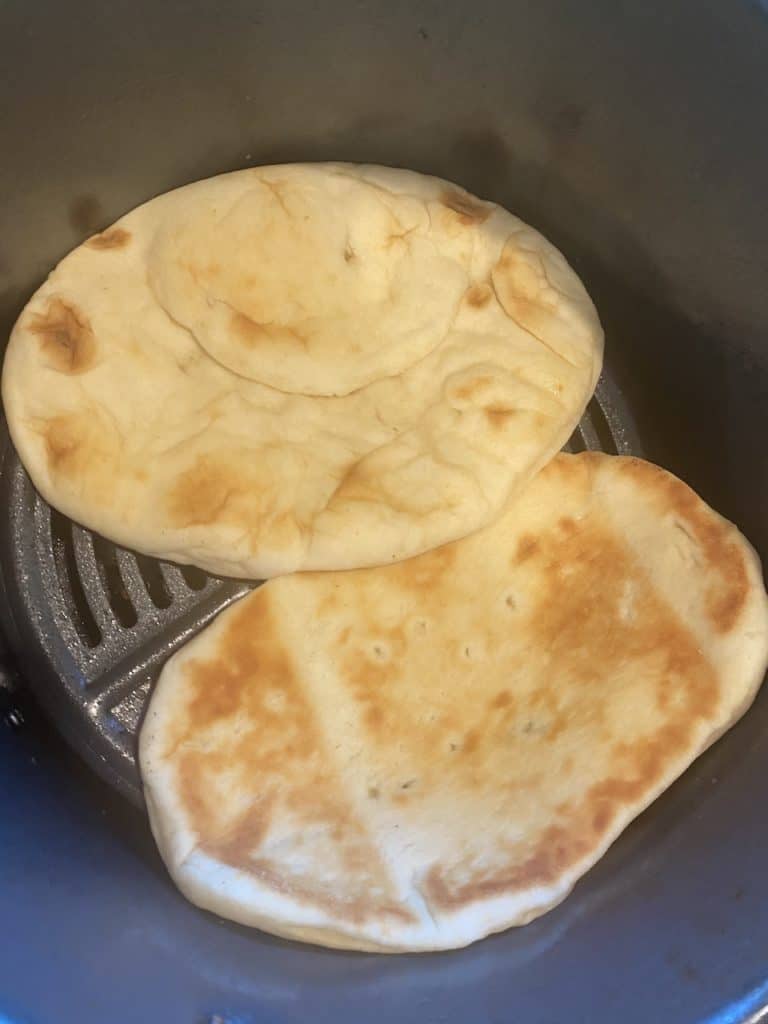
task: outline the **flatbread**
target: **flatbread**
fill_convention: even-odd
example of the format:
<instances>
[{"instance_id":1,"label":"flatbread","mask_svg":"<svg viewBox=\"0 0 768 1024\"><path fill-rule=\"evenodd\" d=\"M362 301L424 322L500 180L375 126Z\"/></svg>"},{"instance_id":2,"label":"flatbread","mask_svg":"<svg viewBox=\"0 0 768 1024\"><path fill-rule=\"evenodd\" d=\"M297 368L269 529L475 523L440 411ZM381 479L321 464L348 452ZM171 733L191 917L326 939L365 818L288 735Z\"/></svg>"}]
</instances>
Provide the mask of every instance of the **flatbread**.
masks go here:
<instances>
[{"instance_id":1,"label":"flatbread","mask_svg":"<svg viewBox=\"0 0 768 1024\"><path fill-rule=\"evenodd\" d=\"M151 699L140 737L140 763L154 835L172 876L191 901L226 917L278 934L329 946L393 952L459 947L511 925L524 924L561 901L627 825L748 708L762 679L768 657L768 604L757 557L741 534L671 474L640 460L589 454L555 457L499 520L479 533L398 565L342 573L306 574L272 581L237 603L168 661Z\"/></svg>"},{"instance_id":2,"label":"flatbread","mask_svg":"<svg viewBox=\"0 0 768 1024\"><path fill-rule=\"evenodd\" d=\"M68 255L30 301L13 330L3 369L2 394L11 434L23 462L44 498L68 516L127 547L222 574L260 578L301 569L351 568L400 560L484 526L569 437L594 389L602 360L602 330L587 294L560 254L540 235L497 206L482 202L450 184L410 172L330 164L251 169L200 182L152 200ZM306 393L336 389L338 397Z\"/></svg>"}]
</instances>

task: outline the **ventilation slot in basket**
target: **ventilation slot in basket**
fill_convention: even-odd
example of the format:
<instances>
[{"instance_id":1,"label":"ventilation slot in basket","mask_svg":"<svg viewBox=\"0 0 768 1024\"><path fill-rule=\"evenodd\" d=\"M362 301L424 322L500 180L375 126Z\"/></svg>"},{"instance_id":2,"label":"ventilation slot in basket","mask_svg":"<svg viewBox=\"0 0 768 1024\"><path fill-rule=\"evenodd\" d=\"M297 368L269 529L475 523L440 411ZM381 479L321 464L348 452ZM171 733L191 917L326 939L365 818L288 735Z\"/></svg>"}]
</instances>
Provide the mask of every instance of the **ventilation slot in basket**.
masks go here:
<instances>
[{"instance_id":1,"label":"ventilation slot in basket","mask_svg":"<svg viewBox=\"0 0 768 1024\"><path fill-rule=\"evenodd\" d=\"M115 550L112 544L101 537L93 535L93 548L101 581L111 609L117 622L125 628L132 628L136 625L138 618L135 608L126 590L115 555Z\"/></svg>"},{"instance_id":2,"label":"ventilation slot in basket","mask_svg":"<svg viewBox=\"0 0 768 1024\"><path fill-rule=\"evenodd\" d=\"M51 531L54 558L59 586L70 618L81 641L85 646L93 648L101 644L102 634L88 604L78 569L74 550L71 521L56 511L51 509Z\"/></svg>"}]
</instances>

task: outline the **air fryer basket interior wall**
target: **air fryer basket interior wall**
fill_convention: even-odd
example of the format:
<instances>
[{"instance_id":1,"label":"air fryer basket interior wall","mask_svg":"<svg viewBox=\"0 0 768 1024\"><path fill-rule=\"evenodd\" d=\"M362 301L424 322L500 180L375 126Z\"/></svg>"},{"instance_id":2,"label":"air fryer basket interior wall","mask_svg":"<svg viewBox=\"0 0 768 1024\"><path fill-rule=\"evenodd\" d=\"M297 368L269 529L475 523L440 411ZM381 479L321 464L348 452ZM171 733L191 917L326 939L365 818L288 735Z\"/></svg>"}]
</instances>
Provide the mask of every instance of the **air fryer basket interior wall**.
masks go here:
<instances>
[{"instance_id":1,"label":"air fryer basket interior wall","mask_svg":"<svg viewBox=\"0 0 768 1024\"><path fill-rule=\"evenodd\" d=\"M4 336L33 288L66 250L143 199L187 181L251 163L333 158L401 164L454 179L529 219L565 251L593 294L607 332L606 385L579 444L636 447L679 474L739 525L768 559L768 462L760 449L768 412L768 141L762 108L768 95L768 16L759 2L521 2L225 2L80 2L73 5L10 2L0 9L0 65L3 83L0 239L0 316ZM615 1020L703 1021L732 1003L732 1021L744 1019L762 1004L768 944L768 819L761 781L768 770L768 698L760 697L753 712L627 833L563 907L528 927L443 957L380 959L305 949L224 924L185 905L166 880L139 815L66 753L27 700L32 725L0 743L0 791L5 809L0 899L14 938L0 960L0 1011L20 1020L146 1020L337 1021ZM61 686L68 622L84 635L76 595L57 620L43 615L75 568L92 613L95 591L122 585L95 613L101 640L87 648L110 693L145 693L156 660L130 677L128 633L145 623L160 636L167 617L190 628L236 591L196 576L136 561L47 514L6 447L0 477L5 516L0 530L2 623L24 691L30 687L76 743L78 730L65 722L85 670L75 664L70 691ZM103 701L91 717L101 726L89 758L102 775L135 797L129 754L139 706L129 699L111 734Z\"/></svg>"}]
</instances>

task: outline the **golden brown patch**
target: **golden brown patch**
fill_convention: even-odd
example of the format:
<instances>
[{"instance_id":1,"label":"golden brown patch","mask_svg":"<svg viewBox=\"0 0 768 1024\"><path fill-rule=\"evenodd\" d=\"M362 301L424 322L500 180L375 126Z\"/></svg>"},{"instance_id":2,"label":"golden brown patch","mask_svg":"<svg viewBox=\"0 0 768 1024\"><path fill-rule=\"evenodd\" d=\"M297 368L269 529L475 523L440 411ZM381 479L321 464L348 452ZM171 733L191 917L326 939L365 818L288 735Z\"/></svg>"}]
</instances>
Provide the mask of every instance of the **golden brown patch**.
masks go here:
<instances>
[{"instance_id":1,"label":"golden brown patch","mask_svg":"<svg viewBox=\"0 0 768 1024\"><path fill-rule=\"evenodd\" d=\"M266 837L270 826L272 813L276 802L275 793L263 799L257 799L231 823L213 845L204 842L203 849L225 863L231 866L253 872L252 864L254 851L258 849ZM187 774L185 778L188 786L194 785L194 779Z\"/></svg>"},{"instance_id":2,"label":"golden brown patch","mask_svg":"<svg viewBox=\"0 0 768 1024\"><path fill-rule=\"evenodd\" d=\"M543 268L539 271L535 270L536 265L541 266L540 260L532 255L524 256L516 251L514 245L507 243L492 273L492 280L497 297L505 312L517 322L525 327L538 325L542 315L541 293L544 282ZM532 269L531 260L536 260Z\"/></svg>"},{"instance_id":3,"label":"golden brown patch","mask_svg":"<svg viewBox=\"0 0 768 1024\"><path fill-rule=\"evenodd\" d=\"M243 494L244 482L241 474L237 473L224 462L217 461L213 456L200 455L192 466L178 477L170 492L168 500L168 514L174 526L187 527L210 524L225 518L227 507L235 498Z\"/></svg>"},{"instance_id":4,"label":"golden brown patch","mask_svg":"<svg viewBox=\"0 0 768 1024\"><path fill-rule=\"evenodd\" d=\"M72 304L60 298L54 298L49 301L45 314L32 314L28 327L29 331L39 339L40 347L48 367L59 372L74 375L82 374L94 366L96 354L96 344L93 332L88 318Z\"/></svg>"},{"instance_id":5,"label":"golden brown patch","mask_svg":"<svg viewBox=\"0 0 768 1024\"><path fill-rule=\"evenodd\" d=\"M453 392L453 397L459 400L466 401L471 401L476 399L482 395L488 388L493 386L494 382L492 377L485 375L477 377L459 385Z\"/></svg>"},{"instance_id":6,"label":"golden brown patch","mask_svg":"<svg viewBox=\"0 0 768 1024\"><path fill-rule=\"evenodd\" d=\"M507 407L496 405L484 407L483 411L490 426L496 430L502 429L508 425L510 421L517 415L517 410Z\"/></svg>"},{"instance_id":7,"label":"golden brown patch","mask_svg":"<svg viewBox=\"0 0 768 1024\"><path fill-rule=\"evenodd\" d=\"M564 533L572 535L577 531L577 525L574 519L569 516L561 518L558 522L558 526Z\"/></svg>"},{"instance_id":8,"label":"golden brown patch","mask_svg":"<svg viewBox=\"0 0 768 1024\"><path fill-rule=\"evenodd\" d=\"M95 235L88 239L85 244L90 248L103 251L114 250L125 248L132 237L129 232L122 228L110 228L105 231Z\"/></svg>"},{"instance_id":9,"label":"golden brown patch","mask_svg":"<svg viewBox=\"0 0 768 1024\"><path fill-rule=\"evenodd\" d=\"M281 463L270 462L271 451L266 447L260 451L260 460L250 451L247 468L238 453L214 453L198 456L190 467L179 474L166 495L165 510L170 524L178 529L218 523L235 527L246 536L250 550L271 545L281 550L300 543L304 528L290 509L282 510L276 507L271 486L275 466Z\"/></svg>"},{"instance_id":10,"label":"golden brown patch","mask_svg":"<svg viewBox=\"0 0 768 1024\"><path fill-rule=\"evenodd\" d=\"M476 752L481 739L480 731L476 729L471 729L466 732L463 738L460 749L464 755L470 755Z\"/></svg>"},{"instance_id":11,"label":"golden brown patch","mask_svg":"<svg viewBox=\"0 0 768 1024\"><path fill-rule=\"evenodd\" d=\"M430 597L438 592L441 586L452 572L458 555L457 543L450 543L434 549L414 559L405 560L387 568L388 579L413 595Z\"/></svg>"},{"instance_id":12,"label":"golden brown patch","mask_svg":"<svg viewBox=\"0 0 768 1024\"><path fill-rule=\"evenodd\" d=\"M521 564L537 554L541 549L541 542L535 537L531 535L524 535L519 540L514 558L514 564Z\"/></svg>"},{"instance_id":13,"label":"golden brown patch","mask_svg":"<svg viewBox=\"0 0 768 1024\"><path fill-rule=\"evenodd\" d=\"M582 857L589 849L588 840L571 835L562 827L552 826L545 830L540 841L531 852L502 872L493 873L467 884L455 887L451 886L438 866L433 866L425 878L424 889L431 903L440 909L453 910L478 900L507 894L531 887L552 884L572 864Z\"/></svg>"},{"instance_id":14,"label":"golden brown patch","mask_svg":"<svg viewBox=\"0 0 768 1024\"><path fill-rule=\"evenodd\" d=\"M461 223L468 226L481 224L490 217L491 207L481 203L469 194L455 189L447 189L440 195L440 202L447 208L457 215Z\"/></svg>"},{"instance_id":15,"label":"golden brown patch","mask_svg":"<svg viewBox=\"0 0 768 1024\"><path fill-rule=\"evenodd\" d=\"M80 412L64 413L47 419L39 418L30 422L30 426L41 439L49 474L60 484L75 485L79 493L90 502L99 503L105 494L114 494L117 468L121 452L122 439L114 428L114 424L95 407L90 407Z\"/></svg>"},{"instance_id":16,"label":"golden brown patch","mask_svg":"<svg viewBox=\"0 0 768 1024\"><path fill-rule=\"evenodd\" d=\"M397 673L407 659L409 643L405 630L400 625L387 629L370 626L353 632L348 643L338 652L340 668L350 688L352 695L361 708L363 721L368 731L378 735L387 735L396 725L396 715L391 705L381 699L382 690L387 684L387 680ZM378 654L377 650L386 650L387 658L381 658Z\"/></svg>"},{"instance_id":17,"label":"golden brown patch","mask_svg":"<svg viewBox=\"0 0 768 1024\"><path fill-rule=\"evenodd\" d=\"M283 644L268 590L259 590L245 601L229 621L212 658L189 660L183 670L188 695L177 733L171 739L164 756L176 766L179 793L192 830L198 836L198 848L217 860L257 878L264 884L355 923L382 914L411 922L414 918L388 896L389 875L352 808L337 789L314 712L292 658ZM341 866L351 881L340 894L266 857L262 851L275 818L288 813L299 828L323 827L337 844ZM214 740L223 723L227 723L225 739ZM370 896L373 886L385 895ZM275 693L280 694L279 711L275 706Z\"/></svg>"},{"instance_id":18,"label":"golden brown patch","mask_svg":"<svg viewBox=\"0 0 768 1024\"><path fill-rule=\"evenodd\" d=\"M490 705L493 708L501 708L508 707L513 701L512 695L508 689L505 689L498 692L491 700Z\"/></svg>"},{"instance_id":19,"label":"golden brown patch","mask_svg":"<svg viewBox=\"0 0 768 1024\"><path fill-rule=\"evenodd\" d=\"M79 450L83 440L81 425L78 417L71 415L62 415L49 419L46 423L44 429L44 437L49 468L53 475L59 473L67 475L76 464Z\"/></svg>"},{"instance_id":20,"label":"golden brown patch","mask_svg":"<svg viewBox=\"0 0 768 1024\"><path fill-rule=\"evenodd\" d=\"M249 346L261 345L268 342L273 344L277 342L294 346L298 344L305 349L309 346L309 338L293 328L280 325L259 323L241 312L233 312L230 319L230 325L233 335L240 341Z\"/></svg>"},{"instance_id":21,"label":"golden brown patch","mask_svg":"<svg viewBox=\"0 0 768 1024\"><path fill-rule=\"evenodd\" d=\"M479 309L485 307L490 301L493 295L493 291L490 285L486 283L475 283L467 289L465 296L465 300L468 305L474 308Z\"/></svg>"}]
</instances>

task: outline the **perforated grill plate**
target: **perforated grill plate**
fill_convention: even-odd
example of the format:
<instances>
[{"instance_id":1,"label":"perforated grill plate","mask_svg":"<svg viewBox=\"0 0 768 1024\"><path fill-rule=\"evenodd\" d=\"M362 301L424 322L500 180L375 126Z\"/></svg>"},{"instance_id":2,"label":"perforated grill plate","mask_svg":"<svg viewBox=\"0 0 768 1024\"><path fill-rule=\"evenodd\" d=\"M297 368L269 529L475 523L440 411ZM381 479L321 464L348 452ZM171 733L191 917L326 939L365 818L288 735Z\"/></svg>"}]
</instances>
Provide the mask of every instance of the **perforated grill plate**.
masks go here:
<instances>
[{"instance_id":1,"label":"perforated grill plate","mask_svg":"<svg viewBox=\"0 0 768 1024\"><path fill-rule=\"evenodd\" d=\"M24 678L70 742L100 774L138 805L143 802L136 762L136 740L145 702L165 660L214 616L256 584L214 578L197 569L161 562L124 550L66 519L43 501L35 491L3 430L0 470L0 501L7 512L0 536L0 613L10 646L23 669ZM619 391L605 376L566 450L600 450L614 454L641 454L636 431Z\"/></svg>"}]
</instances>

